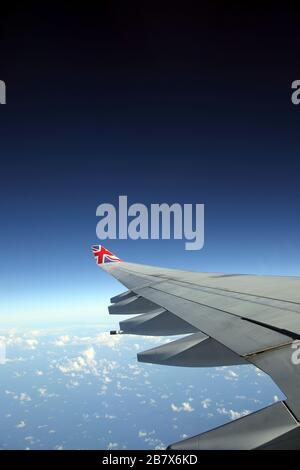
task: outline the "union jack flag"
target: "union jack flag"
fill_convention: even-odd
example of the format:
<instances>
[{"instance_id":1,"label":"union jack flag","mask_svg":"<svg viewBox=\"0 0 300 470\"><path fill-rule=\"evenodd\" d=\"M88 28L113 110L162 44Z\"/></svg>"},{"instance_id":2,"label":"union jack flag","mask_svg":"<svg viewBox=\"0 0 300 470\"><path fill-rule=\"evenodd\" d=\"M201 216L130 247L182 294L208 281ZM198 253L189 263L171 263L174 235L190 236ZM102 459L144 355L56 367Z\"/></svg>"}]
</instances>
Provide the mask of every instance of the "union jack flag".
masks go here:
<instances>
[{"instance_id":1,"label":"union jack flag","mask_svg":"<svg viewBox=\"0 0 300 470\"><path fill-rule=\"evenodd\" d=\"M109 251L107 249L100 245L93 245L92 248L93 254L95 258L98 265L105 263L121 261L119 258L114 255Z\"/></svg>"}]
</instances>

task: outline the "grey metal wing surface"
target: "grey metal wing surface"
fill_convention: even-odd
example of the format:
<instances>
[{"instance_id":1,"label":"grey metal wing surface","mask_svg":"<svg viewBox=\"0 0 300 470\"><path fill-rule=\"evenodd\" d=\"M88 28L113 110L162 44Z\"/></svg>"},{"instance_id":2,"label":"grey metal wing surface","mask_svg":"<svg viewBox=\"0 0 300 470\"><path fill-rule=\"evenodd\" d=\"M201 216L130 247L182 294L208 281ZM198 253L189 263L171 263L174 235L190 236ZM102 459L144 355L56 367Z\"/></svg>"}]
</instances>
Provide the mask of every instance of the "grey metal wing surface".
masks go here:
<instances>
[{"instance_id":1,"label":"grey metal wing surface","mask_svg":"<svg viewBox=\"0 0 300 470\"><path fill-rule=\"evenodd\" d=\"M277 449L300 448L300 366L292 362L292 343L300 338L300 277L233 275L215 273L200 273L147 266L124 262L106 262L100 259L99 265L123 284L129 290L111 299L110 314L136 315L119 323L121 333L148 335L186 335L182 338L137 354L138 361L167 365L191 367L209 367L252 363L270 376L285 394L286 399L212 430L170 445L169 449Z\"/></svg>"}]
</instances>

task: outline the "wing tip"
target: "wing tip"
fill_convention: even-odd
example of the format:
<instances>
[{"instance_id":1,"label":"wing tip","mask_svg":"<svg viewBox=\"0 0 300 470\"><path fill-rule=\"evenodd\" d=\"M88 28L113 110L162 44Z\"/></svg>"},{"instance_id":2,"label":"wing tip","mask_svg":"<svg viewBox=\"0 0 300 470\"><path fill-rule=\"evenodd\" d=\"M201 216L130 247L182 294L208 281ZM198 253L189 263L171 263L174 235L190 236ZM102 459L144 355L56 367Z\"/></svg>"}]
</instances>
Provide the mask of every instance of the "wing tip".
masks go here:
<instances>
[{"instance_id":1,"label":"wing tip","mask_svg":"<svg viewBox=\"0 0 300 470\"><path fill-rule=\"evenodd\" d=\"M108 263L117 262L121 262L122 260L115 255L104 247L103 245L92 245L92 252L97 264L100 265Z\"/></svg>"}]
</instances>

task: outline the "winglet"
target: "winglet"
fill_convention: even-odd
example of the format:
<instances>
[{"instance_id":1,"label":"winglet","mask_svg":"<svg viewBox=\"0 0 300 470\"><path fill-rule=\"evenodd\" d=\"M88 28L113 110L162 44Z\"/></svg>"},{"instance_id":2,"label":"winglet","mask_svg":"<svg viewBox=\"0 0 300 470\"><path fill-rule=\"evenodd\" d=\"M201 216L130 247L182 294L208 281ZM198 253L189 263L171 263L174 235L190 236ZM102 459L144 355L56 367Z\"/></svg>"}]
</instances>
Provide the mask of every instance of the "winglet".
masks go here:
<instances>
[{"instance_id":1,"label":"winglet","mask_svg":"<svg viewBox=\"0 0 300 470\"><path fill-rule=\"evenodd\" d=\"M93 245L92 247L92 251L95 258L97 264L100 265L106 263L115 262L119 262L122 260L116 256L101 245Z\"/></svg>"}]
</instances>

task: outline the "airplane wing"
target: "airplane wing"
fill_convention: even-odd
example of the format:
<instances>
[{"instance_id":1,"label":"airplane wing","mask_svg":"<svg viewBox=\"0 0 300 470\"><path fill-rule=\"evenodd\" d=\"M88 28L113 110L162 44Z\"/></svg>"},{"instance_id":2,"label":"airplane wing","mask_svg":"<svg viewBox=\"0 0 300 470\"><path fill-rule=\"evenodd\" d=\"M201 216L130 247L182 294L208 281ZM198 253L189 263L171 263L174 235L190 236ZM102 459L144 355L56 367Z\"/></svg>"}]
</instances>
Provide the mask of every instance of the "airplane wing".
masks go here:
<instances>
[{"instance_id":1,"label":"airplane wing","mask_svg":"<svg viewBox=\"0 0 300 470\"><path fill-rule=\"evenodd\" d=\"M270 376L285 394L286 399L212 430L170 445L168 449L187 449L191 450L210 449L300 449L300 366L292 361L294 341L300 339L300 277L261 276L236 274L200 273L140 265L122 261L100 245L95 245L92 250L98 265L121 282L129 290L111 299L110 314L131 314L137 316L120 322L121 333L148 335L187 335L180 339L137 354L138 361L177 366L194 367L210 367L241 364L253 364Z\"/></svg>"}]
</instances>

